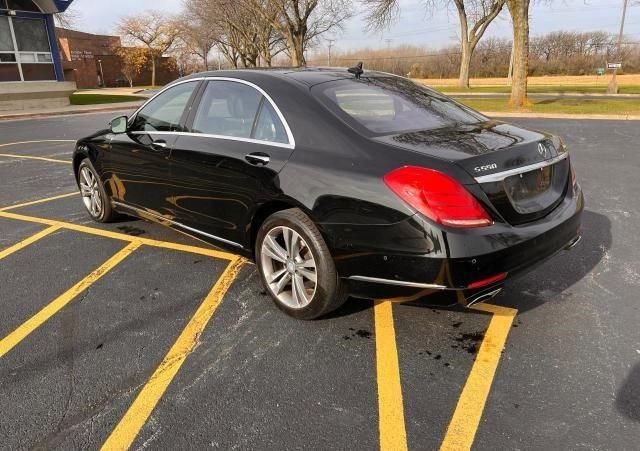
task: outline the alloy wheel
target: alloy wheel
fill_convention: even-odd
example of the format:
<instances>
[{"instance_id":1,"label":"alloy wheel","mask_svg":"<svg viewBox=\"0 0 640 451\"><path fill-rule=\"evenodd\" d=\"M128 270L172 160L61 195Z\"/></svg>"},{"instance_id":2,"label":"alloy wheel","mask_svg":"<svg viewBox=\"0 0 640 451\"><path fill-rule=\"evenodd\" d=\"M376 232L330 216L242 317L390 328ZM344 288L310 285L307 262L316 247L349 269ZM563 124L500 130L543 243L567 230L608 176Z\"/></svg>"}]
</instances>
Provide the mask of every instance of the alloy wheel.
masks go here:
<instances>
[{"instance_id":1,"label":"alloy wheel","mask_svg":"<svg viewBox=\"0 0 640 451\"><path fill-rule=\"evenodd\" d=\"M103 210L103 200L98 185L98 179L88 167L84 166L80 172L79 182L82 198L85 206L92 216L96 218L99 218Z\"/></svg>"},{"instance_id":2,"label":"alloy wheel","mask_svg":"<svg viewBox=\"0 0 640 451\"><path fill-rule=\"evenodd\" d=\"M287 226L279 226L270 230L264 238L261 248L261 266L268 286L274 296L287 307L294 309L300 309L309 305L313 299L317 286L317 270L316 263L310 248L300 234Z\"/></svg>"}]
</instances>

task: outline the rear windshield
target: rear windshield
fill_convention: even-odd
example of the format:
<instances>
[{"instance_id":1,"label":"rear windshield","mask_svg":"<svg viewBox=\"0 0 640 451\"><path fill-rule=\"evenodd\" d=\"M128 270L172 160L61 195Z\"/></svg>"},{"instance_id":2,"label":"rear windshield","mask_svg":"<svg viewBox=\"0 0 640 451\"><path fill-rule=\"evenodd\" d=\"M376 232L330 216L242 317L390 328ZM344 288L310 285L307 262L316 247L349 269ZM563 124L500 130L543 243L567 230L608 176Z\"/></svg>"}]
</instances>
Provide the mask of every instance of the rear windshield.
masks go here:
<instances>
[{"instance_id":1,"label":"rear windshield","mask_svg":"<svg viewBox=\"0 0 640 451\"><path fill-rule=\"evenodd\" d=\"M429 130L464 124L471 124L486 120L483 116L432 90L400 77L375 77L343 80L317 85L314 89L321 101L340 117L348 123L363 127L369 132L376 135L392 134L417 130Z\"/></svg>"}]
</instances>

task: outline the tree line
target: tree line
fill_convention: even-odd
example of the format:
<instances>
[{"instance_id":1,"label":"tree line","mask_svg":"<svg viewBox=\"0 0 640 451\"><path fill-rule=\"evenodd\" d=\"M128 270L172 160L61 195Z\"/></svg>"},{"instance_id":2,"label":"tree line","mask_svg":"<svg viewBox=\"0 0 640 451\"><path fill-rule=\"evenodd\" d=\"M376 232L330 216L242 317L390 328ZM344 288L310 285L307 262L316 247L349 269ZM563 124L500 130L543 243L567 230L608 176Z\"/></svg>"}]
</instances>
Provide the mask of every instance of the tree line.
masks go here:
<instances>
[{"instance_id":1,"label":"tree line","mask_svg":"<svg viewBox=\"0 0 640 451\"><path fill-rule=\"evenodd\" d=\"M582 32L568 32L560 31L532 37L530 47L528 76L553 75L584 75L593 74L597 68L606 68L606 63L614 60L617 55L617 35L604 31ZM334 66L348 66L364 60L366 68L417 78L458 78L463 57L460 47L456 45L438 49L412 45L402 45L389 48L372 49L368 48L332 52L330 64ZM503 38L488 37L478 43L466 69L471 78L508 77L511 59L512 40ZM622 48L622 59L625 63L623 73L640 73L640 44L627 40ZM328 52L318 52L307 63L314 65L327 65L329 61Z\"/></svg>"},{"instance_id":2,"label":"tree line","mask_svg":"<svg viewBox=\"0 0 640 451\"><path fill-rule=\"evenodd\" d=\"M225 60L225 65L233 68L266 66L270 67L274 58L282 54L287 56L291 65L296 67L306 65L306 50L325 33L338 30L352 14L352 0L184 0L182 13L174 16L151 10L138 15L124 18L118 24L117 31L129 43L147 47L147 58L151 60L153 84L155 85L155 65L160 56L169 53L175 56L180 72L187 73L197 68L208 70L211 66L211 54L215 48ZM133 55L125 60L136 63L128 68L133 72L140 69L140 59Z\"/></svg>"},{"instance_id":3,"label":"tree line","mask_svg":"<svg viewBox=\"0 0 640 451\"><path fill-rule=\"evenodd\" d=\"M154 75L155 60L171 50L182 73L187 73L199 66L208 70L211 65L210 57L214 48L224 58L226 65L234 68L243 67L271 66L275 58L285 58L295 67L307 65L306 50L318 42L325 33L338 31L353 14L354 0L183 0L183 13L172 18L152 10L137 16L122 19L117 30L127 40L147 46ZM457 71L459 87L468 88L471 74L481 76L492 70L504 76L504 57L508 53L507 71L512 78L510 104L517 108L527 104L527 78L530 73L576 70L587 72L592 64L602 65L603 51L617 59L621 57L609 34L559 33L529 40L529 12L531 0L419 0L425 9L433 11L442 8L453 8L459 17L460 45L455 48L442 49L425 56L415 47L400 48L408 58L396 52L392 55L371 57L366 63L369 68L392 66L391 72L406 74L418 72L427 77L451 75ZM366 8L365 19L368 30L384 30L398 18L401 7L399 0L356 0ZM512 41L482 39L489 26L503 10L508 11L512 26ZM360 51L357 57L353 53L341 55L342 61L355 63L367 59ZM377 55L385 51L369 51Z\"/></svg>"}]
</instances>

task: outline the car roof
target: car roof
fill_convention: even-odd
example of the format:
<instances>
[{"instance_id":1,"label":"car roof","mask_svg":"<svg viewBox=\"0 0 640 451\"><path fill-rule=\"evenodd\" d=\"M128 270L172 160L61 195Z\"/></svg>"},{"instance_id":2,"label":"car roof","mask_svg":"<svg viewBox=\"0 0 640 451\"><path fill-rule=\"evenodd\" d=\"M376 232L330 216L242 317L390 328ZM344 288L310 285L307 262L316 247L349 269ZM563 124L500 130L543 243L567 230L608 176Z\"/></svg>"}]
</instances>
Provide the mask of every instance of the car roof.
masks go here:
<instances>
[{"instance_id":1,"label":"car roof","mask_svg":"<svg viewBox=\"0 0 640 451\"><path fill-rule=\"evenodd\" d=\"M353 74L349 73L347 68L325 67L306 67L302 68L264 68L210 71L193 74L183 78L182 80L193 78L206 77L224 77L235 78L243 80L252 81L262 77L265 81L270 78L277 78L301 83L310 87L320 83L344 79L354 78ZM383 72L365 70L363 76L367 77L384 76L390 75Z\"/></svg>"}]
</instances>

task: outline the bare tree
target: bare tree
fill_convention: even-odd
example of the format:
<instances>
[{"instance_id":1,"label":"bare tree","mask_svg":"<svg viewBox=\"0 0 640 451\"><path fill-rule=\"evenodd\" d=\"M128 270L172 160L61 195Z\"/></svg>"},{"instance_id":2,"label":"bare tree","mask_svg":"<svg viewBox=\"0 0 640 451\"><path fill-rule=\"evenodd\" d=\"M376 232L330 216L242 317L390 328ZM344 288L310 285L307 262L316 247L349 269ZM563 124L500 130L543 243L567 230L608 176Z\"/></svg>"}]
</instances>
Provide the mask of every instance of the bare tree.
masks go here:
<instances>
[{"instance_id":1,"label":"bare tree","mask_svg":"<svg viewBox=\"0 0 640 451\"><path fill-rule=\"evenodd\" d=\"M350 0L243 0L279 33L285 41L291 60L292 66L302 66L306 65L305 56L305 50L312 41L324 33L341 27L344 22L352 15L351 4Z\"/></svg>"},{"instance_id":2,"label":"bare tree","mask_svg":"<svg viewBox=\"0 0 640 451\"><path fill-rule=\"evenodd\" d=\"M499 14L504 6L505 0L453 0L457 10L460 22L461 34L461 49L462 51L458 86L464 88L469 88L469 73L472 55L480 39L481 39L489 25Z\"/></svg>"},{"instance_id":3,"label":"bare tree","mask_svg":"<svg viewBox=\"0 0 640 451\"><path fill-rule=\"evenodd\" d=\"M193 52L191 48L181 40L170 50L170 54L173 58L175 60L176 68L180 77L182 77L202 70L202 66L203 62L201 57Z\"/></svg>"},{"instance_id":4,"label":"bare tree","mask_svg":"<svg viewBox=\"0 0 640 451\"><path fill-rule=\"evenodd\" d=\"M141 44L145 46L149 49L152 67L152 86L155 86L156 80L156 72L157 60L163 56L174 44L180 32L178 27L174 18L160 11L148 10L141 14L134 17L128 17L121 19L117 27L118 33L133 44Z\"/></svg>"},{"instance_id":5,"label":"bare tree","mask_svg":"<svg viewBox=\"0 0 640 451\"><path fill-rule=\"evenodd\" d=\"M527 93L527 81L529 65L529 12L530 0L505 0L511 16L513 32L513 52L512 59L513 63L512 88L509 103L512 107L519 108L526 106L528 104Z\"/></svg>"},{"instance_id":6,"label":"bare tree","mask_svg":"<svg viewBox=\"0 0 640 451\"><path fill-rule=\"evenodd\" d=\"M66 29L76 30L78 22L80 22L82 18L82 14L78 10L76 5L71 5L65 12L59 13L54 14L54 18L56 26Z\"/></svg>"},{"instance_id":7,"label":"bare tree","mask_svg":"<svg viewBox=\"0 0 640 451\"><path fill-rule=\"evenodd\" d=\"M245 0L185 0L185 7L189 14L194 17L194 23L200 23L204 33L208 32L215 41L215 45L228 62L234 67L253 67L263 64L270 66L273 57L284 50L282 37L277 33L272 24L279 17L277 11L272 8L268 10L258 11Z\"/></svg>"},{"instance_id":8,"label":"bare tree","mask_svg":"<svg viewBox=\"0 0 640 451\"><path fill-rule=\"evenodd\" d=\"M491 22L499 15L503 8L506 0L422 0L427 10L436 11L440 8L449 6L452 1L457 11L459 19L461 36L461 53L458 85L463 88L468 88L471 60L475 49ZM369 9L366 19L369 29L382 29L387 27L398 17L399 7L398 0L363 0Z\"/></svg>"},{"instance_id":9,"label":"bare tree","mask_svg":"<svg viewBox=\"0 0 640 451\"><path fill-rule=\"evenodd\" d=\"M201 16L192 10L189 9L177 19L177 23L180 33L179 39L181 42L180 55L182 60L186 63L192 64L190 59L186 57L185 52L189 52L201 59L204 71L209 70L209 56L219 39L219 35L217 30Z\"/></svg>"}]
</instances>

